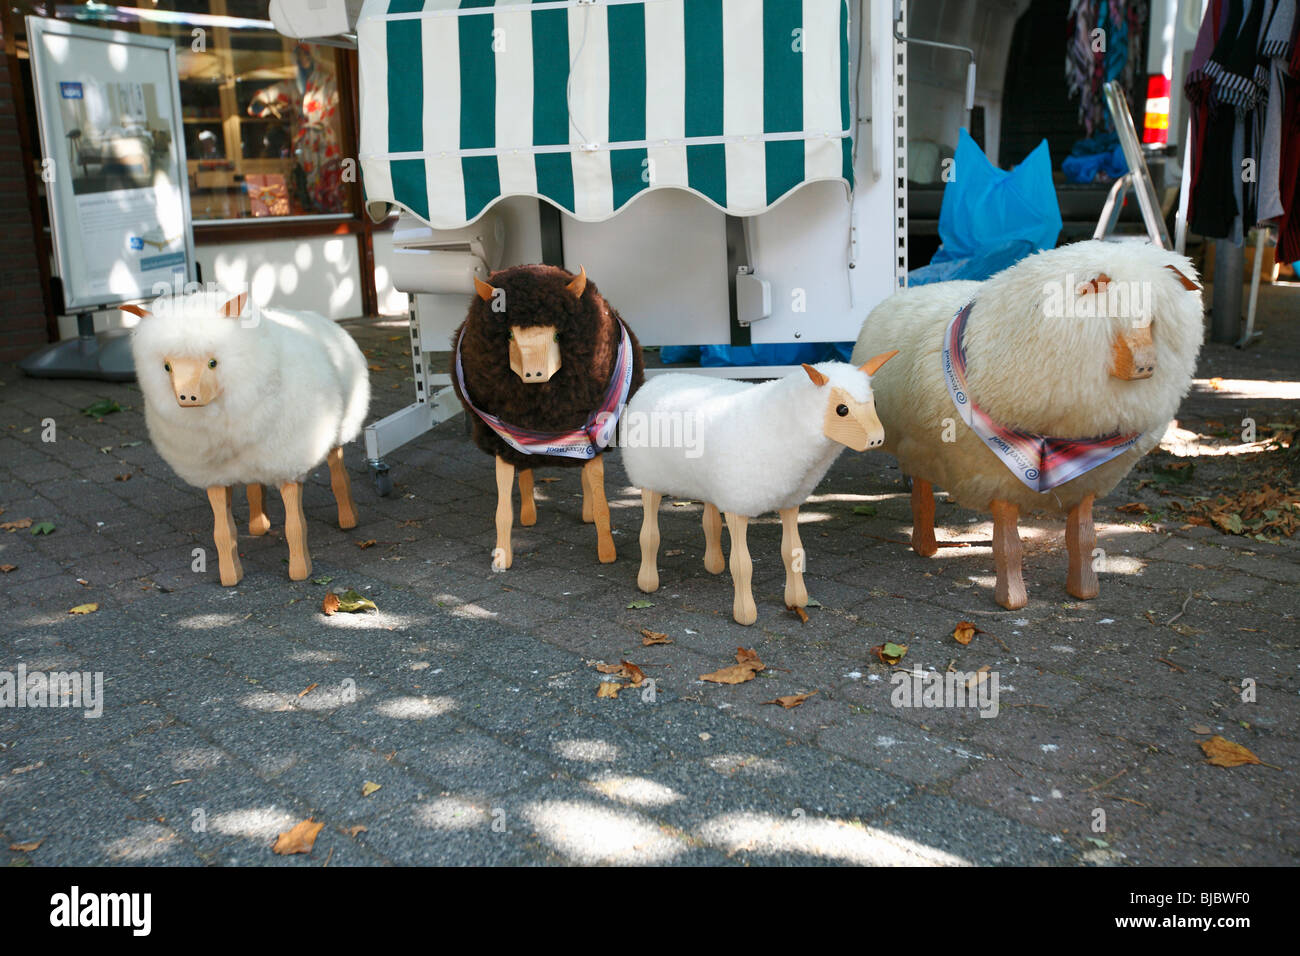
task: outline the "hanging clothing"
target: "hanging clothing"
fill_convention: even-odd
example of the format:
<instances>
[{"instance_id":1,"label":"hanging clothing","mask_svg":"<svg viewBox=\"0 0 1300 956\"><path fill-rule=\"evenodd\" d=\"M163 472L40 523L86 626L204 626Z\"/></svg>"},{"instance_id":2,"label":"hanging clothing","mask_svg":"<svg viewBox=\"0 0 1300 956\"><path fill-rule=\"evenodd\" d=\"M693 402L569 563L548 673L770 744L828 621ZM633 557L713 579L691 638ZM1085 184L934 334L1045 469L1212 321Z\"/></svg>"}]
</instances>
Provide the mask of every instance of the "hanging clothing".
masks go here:
<instances>
[{"instance_id":1,"label":"hanging clothing","mask_svg":"<svg viewBox=\"0 0 1300 956\"><path fill-rule=\"evenodd\" d=\"M1185 88L1191 110L1192 129L1189 214L1190 228L1208 238L1227 238L1240 245L1251 227L1276 222L1279 230L1278 259L1290 260L1300 256L1300 217L1295 210L1300 172L1300 23L1297 0L1219 0L1210 4L1200 30Z\"/></svg>"},{"instance_id":2,"label":"hanging clothing","mask_svg":"<svg viewBox=\"0 0 1300 956\"><path fill-rule=\"evenodd\" d=\"M1280 143L1278 173L1280 198L1284 211L1277 221L1279 235L1278 240L1277 256L1280 261L1300 261L1300 193L1300 11L1295 15L1288 49L1278 48L1288 56L1284 59L1285 73L1282 79L1280 93L1282 101L1278 136Z\"/></svg>"},{"instance_id":3,"label":"hanging clothing","mask_svg":"<svg viewBox=\"0 0 1300 956\"><path fill-rule=\"evenodd\" d=\"M1146 0L1071 0L1068 16L1068 38L1065 67L1067 89L1070 96L1079 98L1079 120L1089 138L1097 132L1110 131L1113 127L1101 89L1107 81L1119 80L1132 111L1141 53L1141 42L1148 11Z\"/></svg>"}]
</instances>

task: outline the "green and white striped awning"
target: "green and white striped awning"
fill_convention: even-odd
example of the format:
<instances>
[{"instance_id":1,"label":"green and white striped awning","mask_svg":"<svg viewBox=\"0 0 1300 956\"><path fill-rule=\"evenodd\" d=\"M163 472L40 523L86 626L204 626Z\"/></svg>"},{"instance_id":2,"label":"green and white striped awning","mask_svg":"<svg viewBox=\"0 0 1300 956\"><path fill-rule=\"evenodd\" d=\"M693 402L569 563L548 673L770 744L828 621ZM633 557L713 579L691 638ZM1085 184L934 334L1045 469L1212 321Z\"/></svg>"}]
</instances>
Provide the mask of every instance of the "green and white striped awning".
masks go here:
<instances>
[{"instance_id":1,"label":"green and white striped awning","mask_svg":"<svg viewBox=\"0 0 1300 956\"><path fill-rule=\"evenodd\" d=\"M808 181L837 180L852 186L847 0L366 0L357 27L360 72L361 168L372 215L391 203L405 208L435 228L457 228L475 220L500 197L540 195L581 221L604 221L642 193L655 188L688 188L733 216L762 213Z\"/></svg>"}]
</instances>

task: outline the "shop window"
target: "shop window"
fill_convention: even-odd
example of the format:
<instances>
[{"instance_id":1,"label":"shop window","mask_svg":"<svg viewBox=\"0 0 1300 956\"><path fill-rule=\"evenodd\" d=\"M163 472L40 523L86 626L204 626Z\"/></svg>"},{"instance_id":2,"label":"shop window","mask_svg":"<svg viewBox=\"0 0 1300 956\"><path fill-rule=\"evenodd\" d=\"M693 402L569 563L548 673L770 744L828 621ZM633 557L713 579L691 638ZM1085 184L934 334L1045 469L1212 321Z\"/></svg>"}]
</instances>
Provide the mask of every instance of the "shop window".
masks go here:
<instances>
[{"instance_id":1,"label":"shop window","mask_svg":"<svg viewBox=\"0 0 1300 956\"><path fill-rule=\"evenodd\" d=\"M148 7L58 4L58 18L175 39L192 215L195 222L352 214L351 163L344 160L349 151L339 100L339 77L347 62L330 46L302 43L274 32L266 18L266 0L159 0ZM21 11L49 15L37 5Z\"/></svg>"}]
</instances>

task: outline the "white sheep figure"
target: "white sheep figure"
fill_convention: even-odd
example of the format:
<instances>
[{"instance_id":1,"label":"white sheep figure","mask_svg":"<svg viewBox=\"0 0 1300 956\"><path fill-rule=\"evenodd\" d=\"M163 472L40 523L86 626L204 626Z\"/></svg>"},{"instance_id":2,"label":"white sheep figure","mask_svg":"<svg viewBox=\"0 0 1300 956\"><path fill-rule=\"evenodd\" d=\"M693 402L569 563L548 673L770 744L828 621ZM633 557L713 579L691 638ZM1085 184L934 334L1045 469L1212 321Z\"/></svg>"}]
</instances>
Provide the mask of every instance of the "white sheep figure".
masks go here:
<instances>
[{"instance_id":1,"label":"white sheep figure","mask_svg":"<svg viewBox=\"0 0 1300 956\"><path fill-rule=\"evenodd\" d=\"M311 469L328 459L339 524L345 530L358 523L340 446L357 438L368 411L370 392L366 359L348 333L331 321L315 313L262 309L243 319L247 298L200 293L157 299L148 310L138 306L122 307L141 318L132 337L133 359L144 399L147 430L158 453L186 483L206 489L214 516L214 533L222 585L235 586L243 577L232 510L232 485L246 484L250 512L249 533L263 536L271 527L263 507L263 485L277 485L285 505L290 579L303 581L311 572L302 501L302 480Z\"/></svg>"},{"instance_id":2,"label":"white sheep figure","mask_svg":"<svg viewBox=\"0 0 1300 956\"><path fill-rule=\"evenodd\" d=\"M797 528L798 510L845 447L859 451L882 446L885 434L875 411L870 376L898 352L890 351L866 361L860 368L838 361L806 366L780 379L754 384L690 374L668 374L651 378L635 395L624 412L620 442L629 480L642 491L643 521L640 538L642 557L637 586L646 593L658 590L658 511L663 494L704 502L705 568L714 575L723 571L720 512L725 515L730 537L730 567L734 584L733 618L742 625L753 625L758 615L751 588L752 564L745 539L749 519L776 510L783 525L782 553L786 569L785 602L788 607L804 607L808 598L803 579L804 555Z\"/></svg>"},{"instance_id":3,"label":"white sheep figure","mask_svg":"<svg viewBox=\"0 0 1300 956\"><path fill-rule=\"evenodd\" d=\"M853 355L869 355L884 342L903 348L905 360L893 363L874 381L887 438L884 446L912 479L913 549L926 558L935 553L933 485L941 486L961 506L992 513L997 602L1011 611L1026 604L1017 521L1021 511L1068 513L1066 539L1069 561L1067 592L1084 600L1098 595L1092 510L1094 499L1111 491L1142 455L1157 445L1190 386L1203 336L1202 302L1193 267L1185 257L1142 242L1086 241L1035 254L983 282L942 282L896 293L869 313Z\"/></svg>"}]
</instances>

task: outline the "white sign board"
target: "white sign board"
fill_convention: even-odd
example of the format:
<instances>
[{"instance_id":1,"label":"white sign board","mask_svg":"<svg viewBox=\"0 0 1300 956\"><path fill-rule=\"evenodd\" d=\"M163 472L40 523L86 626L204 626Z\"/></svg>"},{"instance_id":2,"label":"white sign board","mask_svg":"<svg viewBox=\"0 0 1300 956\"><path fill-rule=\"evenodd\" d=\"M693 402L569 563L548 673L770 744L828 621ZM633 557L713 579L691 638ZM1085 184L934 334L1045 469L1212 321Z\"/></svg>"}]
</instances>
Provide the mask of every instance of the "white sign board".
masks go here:
<instances>
[{"instance_id":1,"label":"white sign board","mask_svg":"<svg viewBox=\"0 0 1300 956\"><path fill-rule=\"evenodd\" d=\"M157 296L157 284L182 285L193 277L194 252L175 54L171 40L30 17L26 18L43 152L41 172L50 206L56 270L63 284L64 308L71 312Z\"/></svg>"}]
</instances>

